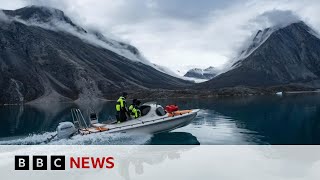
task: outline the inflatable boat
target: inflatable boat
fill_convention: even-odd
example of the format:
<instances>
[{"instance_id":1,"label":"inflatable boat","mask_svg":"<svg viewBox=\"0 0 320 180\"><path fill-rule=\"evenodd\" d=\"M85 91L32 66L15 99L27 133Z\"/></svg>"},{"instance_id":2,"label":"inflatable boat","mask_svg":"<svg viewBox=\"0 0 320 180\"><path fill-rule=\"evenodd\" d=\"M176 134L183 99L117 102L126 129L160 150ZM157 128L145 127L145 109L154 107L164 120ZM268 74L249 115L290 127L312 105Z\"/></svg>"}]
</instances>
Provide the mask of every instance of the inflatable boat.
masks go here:
<instances>
[{"instance_id":1,"label":"inflatable boat","mask_svg":"<svg viewBox=\"0 0 320 180\"><path fill-rule=\"evenodd\" d=\"M78 109L73 109L72 114L73 122L63 122L58 125L57 130L57 137L60 139L65 138L69 138L77 134L86 135L94 133L99 133L103 132L112 133L129 133L154 134L171 131L175 129L183 127L191 123L191 122L196 116L199 110L200 109L182 110L178 110L178 108L166 107L166 111L162 106L152 102L143 104L140 108L141 113L141 117L134 119L129 120L121 123L100 123L96 120L91 121L87 124L80 110Z\"/></svg>"}]
</instances>

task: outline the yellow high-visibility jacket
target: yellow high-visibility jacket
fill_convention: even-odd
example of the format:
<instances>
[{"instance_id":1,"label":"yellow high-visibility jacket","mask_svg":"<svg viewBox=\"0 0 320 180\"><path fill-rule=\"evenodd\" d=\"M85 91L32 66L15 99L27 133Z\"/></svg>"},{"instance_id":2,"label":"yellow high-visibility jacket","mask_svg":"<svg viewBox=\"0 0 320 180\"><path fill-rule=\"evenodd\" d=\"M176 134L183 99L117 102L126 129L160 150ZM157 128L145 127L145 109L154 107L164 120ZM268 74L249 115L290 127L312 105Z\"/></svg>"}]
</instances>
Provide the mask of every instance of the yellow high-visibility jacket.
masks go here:
<instances>
[{"instance_id":1,"label":"yellow high-visibility jacket","mask_svg":"<svg viewBox=\"0 0 320 180\"><path fill-rule=\"evenodd\" d=\"M135 107L134 105L130 105L129 108L130 113L134 118L138 118L142 115L141 114L140 110Z\"/></svg>"},{"instance_id":2,"label":"yellow high-visibility jacket","mask_svg":"<svg viewBox=\"0 0 320 180\"><path fill-rule=\"evenodd\" d=\"M119 97L119 99L117 101L116 107L116 111L118 111L118 112L122 110L125 110L126 106L126 102L124 97L123 96Z\"/></svg>"}]
</instances>

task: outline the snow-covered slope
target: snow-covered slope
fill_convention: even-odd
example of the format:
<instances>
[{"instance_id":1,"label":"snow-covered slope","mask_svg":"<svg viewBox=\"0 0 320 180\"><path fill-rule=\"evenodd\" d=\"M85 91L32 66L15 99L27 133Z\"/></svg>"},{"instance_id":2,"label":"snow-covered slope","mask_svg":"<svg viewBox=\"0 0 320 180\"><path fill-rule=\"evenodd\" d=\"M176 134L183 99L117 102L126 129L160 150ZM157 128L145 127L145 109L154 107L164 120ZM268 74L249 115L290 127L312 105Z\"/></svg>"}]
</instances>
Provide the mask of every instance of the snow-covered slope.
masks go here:
<instances>
[{"instance_id":1,"label":"snow-covered slope","mask_svg":"<svg viewBox=\"0 0 320 180\"><path fill-rule=\"evenodd\" d=\"M213 78L214 77L218 74L218 70L215 68L211 66L205 69L198 68L194 68L188 71L184 76L185 77L195 78L200 79L208 80Z\"/></svg>"}]
</instances>

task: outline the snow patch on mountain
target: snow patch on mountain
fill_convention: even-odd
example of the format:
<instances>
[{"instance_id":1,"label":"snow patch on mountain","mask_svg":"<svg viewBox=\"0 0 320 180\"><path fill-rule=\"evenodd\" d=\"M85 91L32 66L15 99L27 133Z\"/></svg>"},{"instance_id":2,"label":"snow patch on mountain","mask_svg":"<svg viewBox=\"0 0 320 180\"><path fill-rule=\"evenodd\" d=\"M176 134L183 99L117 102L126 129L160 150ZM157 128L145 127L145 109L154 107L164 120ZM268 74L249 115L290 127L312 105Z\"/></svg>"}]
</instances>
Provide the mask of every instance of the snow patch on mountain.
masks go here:
<instances>
[{"instance_id":1,"label":"snow patch on mountain","mask_svg":"<svg viewBox=\"0 0 320 180\"><path fill-rule=\"evenodd\" d=\"M205 69L198 68L194 68L188 71L184 76L185 77L193 78L202 79L208 80L213 78L214 77L218 74L218 70L216 68L212 67L209 67Z\"/></svg>"},{"instance_id":2,"label":"snow patch on mountain","mask_svg":"<svg viewBox=\"0 0 320 180\"><path fill-rule=\"evenodd\" d=\"M5 22L9 21L9 20L5 13L1 10L0 11L0 22Z\"/></svg>"},{"instance_id":3,"label":"snow patch on mountain","mask_svg":"<svg viewBox=\"0 0 320 180\"><path fill-rule=\"evenodd\" d=\"M207 81L210 79L202 79L190 77L182 77L182 79L193 82L194 83L202 83Z\"/></svg>"}]
</instances>

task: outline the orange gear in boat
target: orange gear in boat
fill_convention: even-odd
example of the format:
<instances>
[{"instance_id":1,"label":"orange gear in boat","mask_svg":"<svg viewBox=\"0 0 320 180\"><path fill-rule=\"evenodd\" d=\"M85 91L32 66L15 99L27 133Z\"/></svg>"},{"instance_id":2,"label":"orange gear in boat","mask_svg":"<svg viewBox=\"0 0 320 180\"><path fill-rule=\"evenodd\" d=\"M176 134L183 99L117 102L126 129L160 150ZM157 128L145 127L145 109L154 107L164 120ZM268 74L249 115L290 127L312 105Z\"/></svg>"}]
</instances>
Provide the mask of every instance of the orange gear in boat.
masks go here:
<instances>
[{"instance_id":1,"label":"orange gear in boat","mask_svg":"<svg viewBox=\"0 0 320 180\"><path fill-rule=\"evenodd\" d=\"M101 131L99 132L107 131L110 129L103 127L98 127L95 129Z\"/></svg>"},{"instance_id":2,"label":"orange gear in boat","mask_svg":"<svg viewBox=\"0 0 320 180\"><path fill-rule=\"evenodd\" d=\"M193 111L191 110L181 110L179 111L175 111L168 114L168 117L173 117L174 116L181 115L185 114L190 113Z\"/></svg>"},{"instance_id":3,"label":"orange gear in boat","mask_svg":"<svg viewBox=\"0 0 320 180\"><path fill-rule=\"evenodd\" d=\"M165 108L165 110L169 113L171 113L175 111L178 111L179 107L176 105L167 105Z\"/></svg>"}]
</instances>

